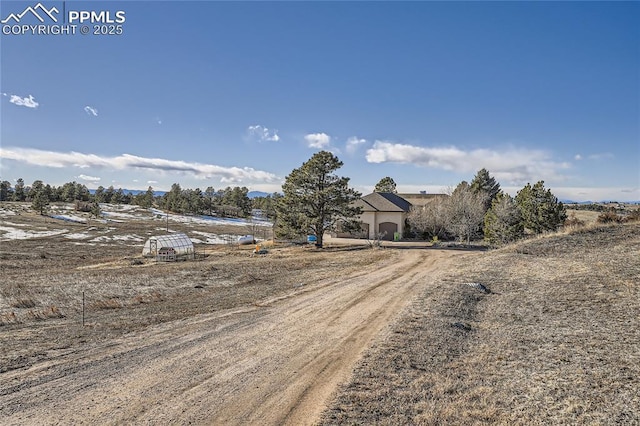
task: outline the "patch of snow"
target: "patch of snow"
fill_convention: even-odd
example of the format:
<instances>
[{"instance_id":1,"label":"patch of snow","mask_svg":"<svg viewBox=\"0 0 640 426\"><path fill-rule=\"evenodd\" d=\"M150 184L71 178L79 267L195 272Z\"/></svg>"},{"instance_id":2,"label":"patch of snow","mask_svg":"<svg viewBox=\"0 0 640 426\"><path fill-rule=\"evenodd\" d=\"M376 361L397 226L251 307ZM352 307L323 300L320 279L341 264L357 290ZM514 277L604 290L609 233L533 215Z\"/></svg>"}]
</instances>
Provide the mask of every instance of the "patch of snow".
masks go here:
<instances>
[{"instance_id":1,"label":"patch of snow","mask_svg":"<svg viewBox=\"0 0 640 426\"><path fill-rule=\"evenodd\" d=\"M192 242L196 243L196 239L198 243L210 244L225 244L238 242L237 241L238 236L234 235L224 234L216 234L198 231L192 231L193 234L202 235L200 236L206 237L206 241L203 242L202 240L191 238Z\"/></svg>"},{"instance_id":2,"label":"patch of snow","mask_svg":"<svg viewBox=\"0 0 640 426\"><path fill-rule=\"evenodd\" d=\"M70 233L72 234L68 234L64 235L64 238L71 239L83 239L90 238L90 235L89 235L85 233Z\"/></svg>"},{"instance_id":3,"label":"patch of snow","mask_svg":"<svg viewBox=\"0 0 640 426\"><path fill-rule=\"evenodd\" d=\"M168 217L170 221L190 224L217 225L248 226L273 227L272 223L266 220L250 220L242 218L223 218L212 216L203 215L193 216L182 215L169 213ZM149 210L155 217L162 220L166 220L167 216L167 213L151 207Z\"/></svg>"},{"instance_id":4,"label":"patch of snow","mask_svg":"<svg viewBox=\"0 0 640 426\"><path fill-rule=\"evenodd\" d=\"M0 241L6 241L20 239L25 239L38 238L58 235L63 234L69 231L66 229L51 231L27 231L10 227L0 226L0 231L4 231L4 234L1 236Z\"/></svg>"},{"instance_id":5,"label":"patch of snow","mask_svg":"<svg viewBox=\"0 0 640 426\"><path fill-rule=\"evenodd\" d=\"M58 219L71 222L80 223L84 223L82 224L88 223L86 219L81 217L70 215L52 215L49 217L56 219Z\"/></svg>"},{"instance_id":6,"label":"patch of snow","mask_svg":"<svg viewBox=\"0 0 640 426\"><path fill-rule=\"evenodd\" d=\"M16 212L12 210L10 210L0 209L0 216L12 216L16 215Z\"/></svg>"},{"instance_id":7,"label":"patch of snow","mask_svg":"<svg viewBox=\"0 0 640 426\"><path fill-rule=\"evenodd\" d=\"M3 222L4 225L8 225L16 227L30 227L30 225L26 224L14 223L6 221Z\"/></svg>"},{"instance_id":8,"label":"patch of snow","mask_svg":"<svg viewBox=\"0 0 640 426\"><path fill-rule=\"evenodd\" d=\"M116 235L111 238L115 241L144 241L144 239L134 234L132 235Z\"/></svg>"},{"instance_id":9,"label":"patch of snow","mask_svg":"<svg viewBox=\"0 0 640 426\"><path fill-rule=\"evenodd\" d=\"M117 205L104 203L100 203L99 206L102 211L111 211L109 212L116 211L133 211L137 210L141 207L140 206L131 204L123 204Z\"/></svg>"},{"instance_id":10,"label":"patch of snow","mask_svg":"<svg viewBox=\"0 0 640 426\"><path fill-rule=\"evenodd\" d=\"M138 219L141 217L139 216L133 215L129 213L111 212L104 212L105 211L101 212L102 216L107 218L108 220L117 221L109 218L114 217L124 219Z\"/></svg>"}]
</instances>

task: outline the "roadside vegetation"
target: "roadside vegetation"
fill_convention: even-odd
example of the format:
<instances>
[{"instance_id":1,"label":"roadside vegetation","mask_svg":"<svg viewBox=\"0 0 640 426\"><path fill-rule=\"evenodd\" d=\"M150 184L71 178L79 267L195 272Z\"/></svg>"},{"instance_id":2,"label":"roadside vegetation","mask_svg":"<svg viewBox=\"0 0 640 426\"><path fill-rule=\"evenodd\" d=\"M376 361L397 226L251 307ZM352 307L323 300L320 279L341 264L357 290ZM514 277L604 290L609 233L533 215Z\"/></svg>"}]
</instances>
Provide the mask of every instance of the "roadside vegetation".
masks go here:
<instances>
[{"instance_id":1,"label":"roadside vegetation","mask_svg":"<svg viewBox=\"0 0 640 426\"><path fill-rule=\"evenodd\" d=\"M520 241L484 254L472 264L459 265L457 270L442 271L437 285L427 289L362 359L349 383L345 384L323 416L322 424L418 424L431 425L454 424L489 424L512 425L547 424L640 424L640 343L640 223L627 224L588 226ZM488 293L468 284L481 284L488 289Z\"/></svg>"}]
</instances>

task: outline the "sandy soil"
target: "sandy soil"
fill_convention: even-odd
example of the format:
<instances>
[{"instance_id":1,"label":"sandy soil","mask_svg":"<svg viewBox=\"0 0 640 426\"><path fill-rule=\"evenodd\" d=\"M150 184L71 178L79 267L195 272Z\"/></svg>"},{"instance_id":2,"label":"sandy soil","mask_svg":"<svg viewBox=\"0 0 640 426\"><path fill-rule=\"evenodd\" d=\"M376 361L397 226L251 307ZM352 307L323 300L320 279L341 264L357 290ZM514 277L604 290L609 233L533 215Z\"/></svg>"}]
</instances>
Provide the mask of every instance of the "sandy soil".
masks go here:
<instances>
[{"instance_id":1,"label":"sandy soil","mask_svg":"<svg viewBox=\"0 0 640 426\"><path fill-rule=\"evenodd\" d=\"M73 346L30 366L3 373L0 385L0 414L3 424L288 424L311 424L315 422L338 385L348 379L354 365L376 337L385 333L391 320L433 280L432 273L475 253L429 249L399 250L397 261L344 276L327 278L283 296L251 305L204 314L156 325L113 339L79 347Z\"/></svg>"}]
</instances>

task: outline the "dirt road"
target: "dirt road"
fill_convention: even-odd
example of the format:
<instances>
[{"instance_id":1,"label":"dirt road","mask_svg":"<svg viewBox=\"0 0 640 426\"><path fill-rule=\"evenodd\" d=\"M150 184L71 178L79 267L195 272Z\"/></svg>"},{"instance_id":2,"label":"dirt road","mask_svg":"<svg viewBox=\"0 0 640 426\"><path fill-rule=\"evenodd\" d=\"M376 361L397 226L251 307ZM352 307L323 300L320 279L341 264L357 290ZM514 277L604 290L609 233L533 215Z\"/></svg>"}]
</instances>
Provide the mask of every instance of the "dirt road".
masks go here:
<instances>
[{"instance_id":1,"label":"dirt road","mask_svg":"<svg viewBox=\"0 0 640 426\"><path fill-rule=\"evenodd\" d=\"M65 350L51 360L2 374L0 386L0 417L5 425L16 424L310 424L315 421L338 384L348 378L354 364L372 341L417 292L433 280L433 273L470 254L461 251L417 250L398 250L398 261L380 268L296 288L287 296L240 308L162 324L100 345Z\"/></svg>"}]
</instances>

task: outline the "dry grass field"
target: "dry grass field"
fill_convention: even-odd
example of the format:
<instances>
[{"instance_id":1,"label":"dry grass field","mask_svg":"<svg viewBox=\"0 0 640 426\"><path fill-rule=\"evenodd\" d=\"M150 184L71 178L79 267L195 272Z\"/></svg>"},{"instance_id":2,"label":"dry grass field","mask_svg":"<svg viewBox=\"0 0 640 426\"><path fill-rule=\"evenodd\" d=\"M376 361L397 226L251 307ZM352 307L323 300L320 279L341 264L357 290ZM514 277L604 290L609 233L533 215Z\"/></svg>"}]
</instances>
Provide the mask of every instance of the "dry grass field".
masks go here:
<instances>
[{"instance_id":1,"label":"dry grass field","mask_svg":"<svg viewBox=\"0 0 640 426\"><path fill-rule=\"evenodd\" d=\"M164 218L132 217L108 224L90 220L86 223L75 223L43 217L30 212L27 204L8 203L5 211L19 213L0 217L0 227L29 231L37 237L0 240L0 372L27 366L72 346L111 339L155 324L255 303L265 298L274 297L296 290L341 271L346 274L359 270L390 257L389 253L345 247L319 251L303 246L272 246L266 256L252 255L253 246L195 244L199 260L173 263L158 263L141 257L142 246L148 235L164 234ZM204 235L244 235L250 230L245 226L215 225L174 220L170 224L170 230L184 232L194 238ZM83 311L83 292L85 327L82 327Z\"/></svg>"},{"instance_id":2,"label":"dry grass field","mask_svg":"<svg viewBox=\"0 0 640 426\"><path fill-rule=\"evenodd\" d=\"M131 208L111 212L114 220L77 223L36 216L24 204L0 208L0 415L12 424L27 424L46 419L53 423L138 423L142 422L252 424L492 424L640 424L640 224L584 227L524 241L489 252L411 246L374 250L363 247L337 246L321 250L300 246L271 246L267 255L252 255L252 247L197 243L198 260L163 264L140 258L142 244L149 235L162 234L166 218ZM220 235L241 235L249 232L243 226L171 217L170 229L210 242ZM490 290L484 293L470 283L480 283Z\"/></svg>"},{"instance_id":3,"label":"dry grass field","mask_svg":"<svg viewBox=\"0 0 640 426\"><path fill-rule=\"evenodd\" d=\"M640 424L640 224L629 224L624 226L587 228L525 241L485 254L480 260L443 273L437 285L428 288L393 327L389 335L377 343L363 358L349 383L341 389L330 409L324 413L322 424L426 424L521 424ZM487 295L465 283L481 283L491 290Z\"/></svg>"}]
</instances>

